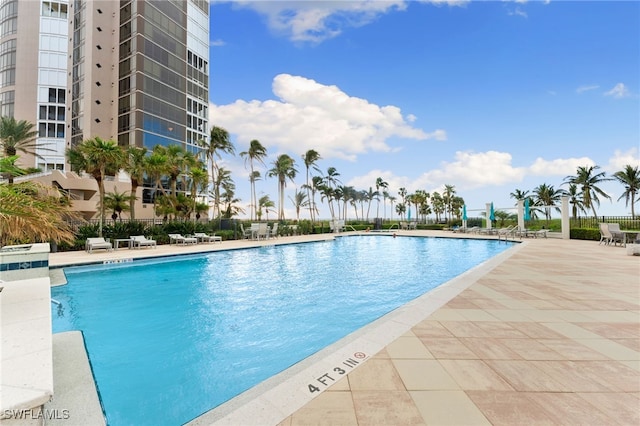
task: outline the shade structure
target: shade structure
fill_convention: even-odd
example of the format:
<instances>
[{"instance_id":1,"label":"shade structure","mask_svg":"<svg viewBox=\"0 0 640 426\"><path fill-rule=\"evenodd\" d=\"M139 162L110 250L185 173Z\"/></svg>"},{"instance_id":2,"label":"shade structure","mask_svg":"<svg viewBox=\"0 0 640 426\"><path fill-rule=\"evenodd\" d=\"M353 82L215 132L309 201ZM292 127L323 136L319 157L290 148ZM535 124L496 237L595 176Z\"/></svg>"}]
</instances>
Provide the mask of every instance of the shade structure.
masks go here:
<instances>
[{"instance_id":1,"label":"shade structure","mask_svg":"<svg viewBox=\"0 0 640 426\"><path fill-rule=\"evenodd\" d=\"M490 208L490 220L492 221L496 220L495 219L494 205L492 201Z\"/></svg>"},{"instance_id":2,"label":"shade structure","mask_svg":"<svg viewBox=\"0 0 640 426\"><path fill-rule=\"evenodd\" d=\"M528 221L531 220L530 209L529 203L529 199L527 198L525 198L524 203L524 221Z\"/></svg>"},{"instance_id":3,"label":"shade structure","mask_svg":"<svg viewBox=\"0 0 640 426\"><path fill-rule=\"evenodd\" d=\"M469 218L467 218L467 214L466 205L463 205L462 220L466 220L465 221Z\"/></svg>"}]
</instances>

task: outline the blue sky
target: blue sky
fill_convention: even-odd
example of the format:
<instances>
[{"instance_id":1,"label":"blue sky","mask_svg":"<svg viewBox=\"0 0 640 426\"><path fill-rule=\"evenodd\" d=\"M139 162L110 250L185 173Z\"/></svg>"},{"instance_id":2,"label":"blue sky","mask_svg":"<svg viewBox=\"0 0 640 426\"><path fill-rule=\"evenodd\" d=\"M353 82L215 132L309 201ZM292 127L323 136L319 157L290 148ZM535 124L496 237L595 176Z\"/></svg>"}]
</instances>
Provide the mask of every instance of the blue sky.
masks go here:
<instances>
[{"instance_id":1,"label":"blue sky","mask_svg":"<svg viewBox=\"0 0 640 426\"><path fill-rule=\"evenodd\" d=\"M314 148L323 158L317 163L323 172L335 166L343 184L366 190L381 176L389 185L389 192L396 197L399 187L441 192L444 184L452 184L471 210L483 208L490 201L498 208L515 205L509 194L516 189L531 190L542 183L567 189L562 180L579 166L597 165L609 175L629 164L640 166L640 2L587 1L436 1L244 1L211 3L210 102L210 123L228 130L238 153L247 150L250 140L258 139L267 149L266 167L259 167L264 178L256 184L258 195L267 195L278 204L277 179L264 177L278 154L287 153L297 161L298 179L287 183L286 218L296 217L289 196L305 182L304 152ZM231 171L244 207L250 202L249 173L242 158L225 156L221 164ZM631 211L619 197L623 190L620 184L612 182L601 185L613 198L602 202L597 214L626 215ZM322 205L321 216L329 217L328 209Z\"/></svg>"}]
</instances>

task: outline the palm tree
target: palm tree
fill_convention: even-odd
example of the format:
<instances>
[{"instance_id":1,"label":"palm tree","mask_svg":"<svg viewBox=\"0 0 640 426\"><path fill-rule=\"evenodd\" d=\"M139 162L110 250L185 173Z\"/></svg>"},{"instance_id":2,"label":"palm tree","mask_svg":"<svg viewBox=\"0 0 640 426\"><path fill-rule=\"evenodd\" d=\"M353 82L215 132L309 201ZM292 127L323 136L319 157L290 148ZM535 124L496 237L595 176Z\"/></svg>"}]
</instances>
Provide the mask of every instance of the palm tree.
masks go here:
<instances>
[{"instance_id":1,"label":"palm tree","mask_svg":"<svg viewBox=\"0 0 640 426\"><path fill-rule=\"evenodd\" d=\"M12 185L0 184L0 246L17 243L42 242L66 242L72 245L75 240L75 235L66 222L67 219L78 219L77 215L70 211L69 205L64 197L51 187L42 185L32 182L23 182Z\"/></svg>"},{"instance_id":2,"label":"palm tree","mask_svg":"<svg viewBox=\"0 0 640 426\"><path fill-rule=\"evenodd\" d=\"M379 200L379 192L377 191L373 191L373 187L369 187L369 191L365 193L367 204L366 222L367 221L369 220L370 207L373 200Z\"/></svg>"},{"instance_id":3,"label":"palm tree","mask_svg":"<svg viewBox=\"0 0 640 426\"><path fill-rule=\"evenodd\" d=\"M586 210L584 206L583 201L582 193L578 191L578 187L574 184L570 184L566 194L569 198L569 202L572 206L572 215L575 220L578 216L578 210L586 214Z\"/></svg>"},{"instance_id":4,"label":"palm tree","mask_svg":"<svg viewBox=\"0 0 640 426\"><path fill-rule=\"evenodd\" d=\"M442 197L439 192L434 191L431 195L430 199L431 201L432 209L436 217L436 221L440 221L440 215L445 212L445 203Z\"/></svg>"},{"instance_id":5,"label":"palm tree","mask_svg":"<svg viewBox=\"0 0 640 426\"><path fill-rule=\"evenodd\" d=\"M186 157L187 153L180 145L168 145L164 150L167 160L167 171L169 178L171 193L172 196L177 197L177 185L178 177L182 174L186 167L187 160Z\"/></svg>"},{"instance_id":6,"label":"palm tree","mask_svg":"<svg viewBox=\"0 0 640 426\"><path fill-rule=\"evenodd\" d=\"M207 173L206 166L200 162L189 169L187 175L189 179L189 186L191 202L193 203L193 210L198 214L194 217L197 221L203 211L197 211L198 204L197 199L198 193L202 193L205 192L205 188L209 180L208 171ZM204 203L199 203L206 205Z\"/></svg>"},{"instance_id":7,"label":"palm tree","mask_svg":"<svg viewBox=\"0 0 640 426\"><path fill-rule=\"evenodd\" d=\"M381 194L380 189L381 188L384 190L388 188L388 182L384 181L382 177L378 177L376 180L376 185L375 183L376 189L377 194ZM376 217L379 217L379 197L376 199L378 200L377 207ZM386 202L386 198L385 196L385 200Z\"/></svg>"},{"instance_id":8,"label":"palm tree","mask_svg":"<svg viewBox=\"0 0 640 426\"><path fill-rule=\"evenodd\" d=\"M156 145L150 154L145 159L145 169L154 185L154 194L153 198L154 206L154 212L156 211L159 197L166 195L164 189L162 182L162 178L167 174L167 157L164 148L160 145Z\"/></svg>"},{"instance_id":9,"label":"palm tree","mask_svg":"<svg viewBox=\"0 0 640 426\"><path fill-rule=\"evenodd\" d=\"M522 200L523 202L528 196L529 190L525 190L525 191L519 189L515 189L514 192L510 193L510 198L513 198L518 201Z\"/></svg>"},{"instance_id":10,"label":"palm tree","mask_svg":"<svg viewBox=\"0 0 640 426\"><path fill-rule=\"evenodd\" d=\"M124 212L129 211L130 207L129 203L132 196L131 194L121 193L117 192L117 187L115 187L113 192L105 194L104 200L105 208L113 210L112 218L115 222L116 218L118 218L122 221L121 214L124 210Z\"/></svg>"},{"instance_id":11,"label":"palm tree","mask_svg":"<svg viewBox=\"0 0 640 426\"><path fill-rule=\"evenodd\" d=\"M248 158L250 165L250 174L251 194L252 202L250 212L251 219L253 220L255 208L257 207L255 184L254 161L257 161L264 165L263 159L267 156L267 149L257 140L251 140L249 149L240 153L240 156L245 158L245 167Z\"/></svg>"},{"instance_id":12,"label":"palm tree","mask_svg":"<svg viewBox=\"0 0 640 426\"><path fill-rule=\"evenodd\" d=\"M544 206L545 213L545 217L548 222L551 218L551 210L552 206L556 206L556 203L560 201L563 194L564 196L564 191L560 189L555 189L552 185L548 185L544 183L533 189L534 196L536 197L536 205ZM560 211L560 207L555 207L555 211Z\"/></svg>"},{"instance_id":13,"label":"palm tree","mask_svg":"<svg viewBox=\"0 0 640 426\"><path fill-rule=\"evenodd\" d=\"M40 157L36 152L37 148L41 148L46 144L41 144L37 143L36 138L38 134L33 123L23 120L18 121L13 117L4 116L0 118L0 144L5 157L17 155L18 151L23 153Z\"/></svg>"},{"instance_id":14,"label":"palm tree","mask_svg":"<svg viewBox=\"0 0 640 426\"><path fill-rule=\"evenodd\" d=\"M335 212L333 206L334 195L334 191L338 184L341 183L337 176L341 176L340 175L335 167L328 167L326 176L324 177L324 181L329 190L325 191L325 195L331 193L331 197L327 197L332 219L334 219L334 214Z\"/></svg>"},{"instance_id":15,"label":"palm tree","mask_svg":"<svg viewBox=\"0 0 640 426\"><path fill-rule=\"evenodd\" d=\"M46 144L38 143L36 140L38 133L34 128L36 126L32 123L24 120L17 121L14 117L7 117L5 116L0 118L0 146L2 147L3 157L14 157L20 152L24 154L32 155L42 159L43 157L37 153L37 149L48 151L53 151L52 149L46 148ZM10 184L13 183L13 175L10 170L2 173L7 176Z\"/></svg>"},{"instance_id":16,"label":"palm tree","mask_svg":"<svg viewBox=\"0 0 640 426\"><path fill-rule=\"evenodd\" d=\"M23 175L27 173L24 169L22 169L15 164L19 157L18 155L8 156L9 157L0 158L0 175L8 176L8 184L12 185L14 181L14 177Z\"/></svg>"},{"instance_id":17,"label":"palm tree","mask_svg":"<svg viewBox=\"0 0 640 426\"><path fill-rule=\"evenodd\" d=\"M278 220L284 220L284 192L286 185L286 179L293 181L296 176L298 171L295 167L295 160L287 154L280 154L273 163L274 167L268 171L268 177L277 177L279 184L279 197Z\"/></svg>"},{"instance_id":18,"label":"palm tree","mask_svg":"<svg viewBox=\"0 0 640 426\"><path fill-rule=\"evenodd\" d=\"M397 198L394 196L390 196L392 195L387 194L387 197L390 202L391 211L391 215L390 219L393 220L393 208L394 202L395 202Z\"/></svg>"},{"instance_id":19,"label":"palm tree","mask_svg":"<svg viewBox=\"0 0 640 426\"><path fill-rule=\"evenodd\" d=\"M317 205L315 201L315 195L320 189L323 185L324 180L322 176L311 176L311 184L304 184L302 187L310 191L311 195L309 199L309 209L313 212L314 218L319 212Z\"/></svg>"},{"instance_id":20,"label":"palm tree","mask_svg":"<svg viewBox=\"0 0 640 426\"><path fill-rule=\"evenodd\" d=\"M235 184L230 178L227 180L222 180L221 187L222 191L220 195L224 208L222 214L223 217L229 219L236 215L244 212L244 210L238 205L241 200L235 197ZM223 168L219 168L219 176L223 169Z\"/></svg>"},{"instance_id":21,"label":"palm tree","mask_svg":"<svg viewBox=\"0 0 640 426\"><path fill-rule=\"evenodd\" d=\"M135 202L137 198L137 189L144 181L145 169L147 149L143 147L130 146L127 150L127 161L124 165L123 169L130 177L131 182L130 201L130 205L129 207L131 219L135 221Z\"/></svg>"},{"instance_id":22,"label":"palm tree","mask_svg":"<svg viewBox=\"0 0 640 426\"><path fill-rule=\"evenodd\" d=\"M399 203L404 205L404 208L403 213L406 212L406 197L408 192L407 192L406 188L402 187L398 189L398 195L401 197L402 201L403 202ZM396 210L397 211L398 211L397 207Z\"/></svg>"},{"instance_id":23,"label":"palm tree","mask_svg":"<svg viewBox=\"0 0 640 426\"><path fill-rule=\"evenodd\" d=\"M223 153L235 155L235 148L231 141L227 130L221 127L212 126L210 133L210 142L200 141L200 145L204 148L204 153L211 169L211 178L213 185L214 211L214 216L219 217L221 213L220 210L220 185L215 183L220 181L217 178L219 171L219 167L216 161L216 157L222 159L221 154Z\"/></svg>"},{"instance_id":24,"label":"palm tree","mask_svg":"<svg viewBox=\"0 0 640 426\"><path fill-rule=\"evenodd\" d=\"M125 163L125 153L122 148L117 145L117 142L110 140L105 141L99 137L86 140L77 146L68 150L67 153L72 169L81 170L91 175L96 181L98 185L99 195L100 217L98 235L102 237L102 229L105 218L105 211L104 198L105 194L104 181L106 174L115 175Z\"/></svg>"},{"instance_id":25,"label":"palm tree","mask_svg":"<svg viewBox=\"0 0 640 426\"><path fill-rule=\"evenodd\" d=\"M307 198L307 193L300 191L296 190L293 197L289 197L293 204L296 212L296 218L299 222L300 218L299 216L300 214L300 210L305 207L309 206L309 201Z\"/></svg>"},{"instance_id":26,"label":"palm tree","mask_svg":"<svg viewBox=\"0 0 640 426\"><path fill-rule=\"evenodd\" d=\"M307 200L309 201L307 204L309 208L311 222L314 223L314 212L315 202L313 198L315 191L313 193L310 184L310 169L312 168L319 172L320 170L316 164L321 158L320 154L316 150L311 149L306 152L302 157L305 165L306 171L306 182Z\"/></svg>"},{"instance_id":27,"label":"palm tree","mask_svg":"<svg viewBox=\"0 0 640 426\"><path fill-rule=\"evenodd\" d=\"M634 205L637 200L635 199L636 195L640 190L640 174L639 167L637 166L626 165L624 169L613 174L613 178L623 185L625 189L623 193L618 199L618 201L624 197L625 199L625 206L631 205L631 211L632 219L635 219L635 214Z\"/></svg>"},{"instance_id":28,"label":"palm tree","mask_svg":"<svg viewBox=\"0 0 640 426\"><path fill-rule=\"evenodd\" d=\"M266 220L268 220L268 215L270 211L274 211L272 209L275 205L273 201L271 200L270 199L268 195L263 195L258 201L258 207L256 213L258 220L261 220L263 209L266 214Z\"/></svg>"},{"instance_id":29,"label":"palm tree","mask_svg":"<svg viewBox=\"0 0 640 426\"><path fill-rule=\"evenodd\" d=\"M448 211L448 220L451 220L452 216L452 204L453 196L456 194L455 185L445 184L445 188L442 195L445 205L445 217Z\"/></svg>"},{"instance_id":30,"label":"palm tree","mask_svg":"<svg viewBox=\"0 0 640 426\"><path fill-rule=\"evenodd\" d=\"M611 180L610 178L605 178L605 172L596 173L600 166L579 166L575 176L567 176L564 183L577 185L581 190L583 198L583 203L586 209L591 208L594 216L597 217L595 206L600 204L599 195L609 199L612 198L597 186L600 183Z\"/></svg>"},{"instance_id":31,"label":"palm tree","mask_svg":"<svg viewBox=\"0 0 640 426\"><path fill-rule=\"evenodd\" d=\"M426 219L426 212L429 211L428 201L430 194L424 190L417 190L413 195L412 199L416 206L416 216L418 219L421 214L423 217L423 219Z\"/></svg>"}]
</instances>

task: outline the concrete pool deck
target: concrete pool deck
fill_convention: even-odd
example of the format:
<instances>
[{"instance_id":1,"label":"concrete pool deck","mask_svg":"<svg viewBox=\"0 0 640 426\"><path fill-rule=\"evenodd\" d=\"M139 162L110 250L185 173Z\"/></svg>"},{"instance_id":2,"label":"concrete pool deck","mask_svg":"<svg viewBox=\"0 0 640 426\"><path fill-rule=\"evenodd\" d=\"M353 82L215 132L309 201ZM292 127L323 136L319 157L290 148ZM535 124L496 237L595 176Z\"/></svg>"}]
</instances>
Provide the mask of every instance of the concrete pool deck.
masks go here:
<instances>
[{"instance_id":1,"label":"concrete pool deck","mask_svg":"<svg viewBox=\"0 0 640 426\"><path fill-rule=\"evenodd\" d=\"M459 277L453 285L416 303L413 311L392 315L389 322L374 324L366 343L359 332L339 349L351 350L353 344L365 347L363 362L338 380L317 379L322 376L321 362L344 362L341 354L320 353L309 366L306 361L270 389L262 385L196 420L193 424L261 424L290 426L314 424L356 425L466 424L640 424L640 257L627 255L622 247L599 246L597 242L533 238L499 260ZM160 246L156 249L127 250L87 253L52 253L50 266L109 261L126 261L136 257L250 247L257 242L226 241L222 244L187 246ZM302 236L260 241L259 245L311 241L332 236ZM474 237L449 232L401 231L399 235ZM261 396L276 388L283 401L261 400ZM309 383L320 389L310 396Z\"/></svg>"}]
</instances>

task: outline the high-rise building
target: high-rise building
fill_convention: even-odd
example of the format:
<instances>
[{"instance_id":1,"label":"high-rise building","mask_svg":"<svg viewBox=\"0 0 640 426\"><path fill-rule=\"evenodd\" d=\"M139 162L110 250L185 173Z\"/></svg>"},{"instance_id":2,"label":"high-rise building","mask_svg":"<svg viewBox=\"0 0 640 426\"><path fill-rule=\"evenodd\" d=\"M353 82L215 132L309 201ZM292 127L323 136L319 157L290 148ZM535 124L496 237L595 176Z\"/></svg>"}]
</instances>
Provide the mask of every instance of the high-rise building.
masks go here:
<instances>
[{"instance_id":1,"label":"high-rise building","mask_svg":"<svg viewBox=\"0 0 640 426\"><path fill-rule=\"evenodd\" d=\"M0 115L12 117L33 123L38 131L37 143L41 148L36 151L41 157L35 157L21 154L20 163L23 167L37 167L43 170L63 169L65 163L66 111L67 91L67 56L69 8L67 0L41 1L0 0Z\"/></svg>"},{"instance_id":2,"label":"high-rise building","mask_svg":"<svg viewBox=\"0 0 640 426\"><path fill-rule=\"evenodd\" d=\"M156 145L180 145L194 153L198 151L198 142L209 138L208 111L209 87L209 0L0 0L0 114L35 123L38 131L37 157L21 156L18 164L23 167L37 167L45 171L67 169L65 155L66 149L93 137L116 140L119 145L152 148ZM86 202L82 210L87 218L91 216L88 192L74 196ZM152 192L141 188L137 198L144 203L152 202ZM76 180L60 179L52 183L72 193L74 188L65 188ZM119 185L120 192L126 189Z\"/></svg>"},{"instance_id":3,"label":"high-rise building","mask_svg":"<svg viewBox=\"0 0 640 426\"><path fill-rule=\"evenodd\" d=\"M66 148L93 137L117 140L121 146L147 146L178 144L193 152L197 150L197 141L208 139L209 19L209 0L34 0L30 1L0 0L0 114L36 123L41 158L21 158L21 165L38 167L44 170L64 168Z\"/></svg>"},{"instance_id":4,"label":"high-rise building","mask_svg":"<svg viewBox=\"0 0 640 426\"><path fill-rule=\"evenodd\" d=\"M70 146L95 136L117 140L121 146L135 145L151 148L156 145L184 144L185 148L195 153L198 141L208 137L209 0L124 0L119 2L110 0L73 0L70 5L69 40L70 61L68 86L70 90Z\"/></svg>"}]
</instances>

